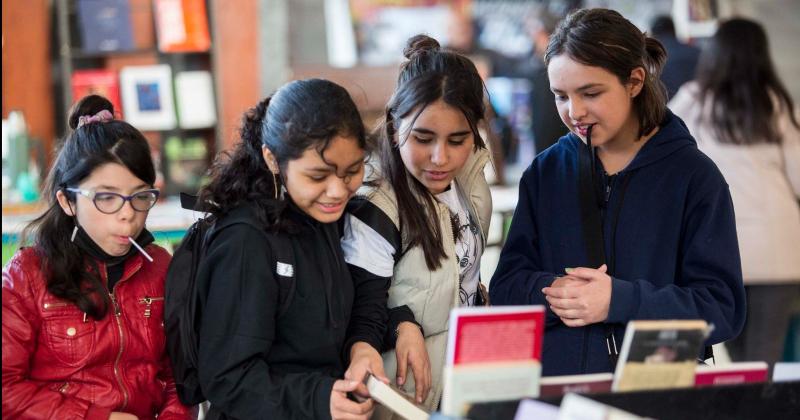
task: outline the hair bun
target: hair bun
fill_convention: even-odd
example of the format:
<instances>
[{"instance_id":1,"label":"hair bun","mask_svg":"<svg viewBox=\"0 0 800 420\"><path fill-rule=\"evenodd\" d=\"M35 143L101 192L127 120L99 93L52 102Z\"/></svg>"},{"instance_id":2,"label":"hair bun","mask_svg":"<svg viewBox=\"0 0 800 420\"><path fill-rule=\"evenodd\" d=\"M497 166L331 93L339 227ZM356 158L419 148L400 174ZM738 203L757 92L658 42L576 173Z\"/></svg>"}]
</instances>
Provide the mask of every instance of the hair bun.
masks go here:
<instances>
[{"instance_id":1,"label":"hair bun","mask_svg":"<svg viewBox=\"0 0 800 420\"><path fill-rule=\"evenodd\" d=\"M410 60L415 56L420 54L432 52L438 52L440 49L440 45L437 40L429 36L423 34L419 34L408 39L407 44L403 51L405 58Z\"/></svg>"},{"instance_id":2,"label":"hair bun","mask_svg":"<svg viewBox=\"0 0 800 420\"><path fill-rule=\"evenodd\" d=\"M94 94L91 94L80 99L72 108L68 117L68 124L71 129L74 130L79 126L80 117L85 116L93 116L104 110L108 111L113 116L115 111L113 105L109 100L102 96Z\"/></svg>"}]
</instances>

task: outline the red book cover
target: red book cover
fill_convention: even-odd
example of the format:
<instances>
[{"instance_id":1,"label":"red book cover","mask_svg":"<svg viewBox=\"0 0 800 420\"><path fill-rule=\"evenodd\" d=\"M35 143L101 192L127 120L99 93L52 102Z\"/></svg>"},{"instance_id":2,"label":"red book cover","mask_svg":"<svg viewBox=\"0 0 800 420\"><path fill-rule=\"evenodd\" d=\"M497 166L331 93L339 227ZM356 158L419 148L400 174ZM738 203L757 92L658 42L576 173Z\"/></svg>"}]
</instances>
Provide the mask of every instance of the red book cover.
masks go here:
<instances>
[{"instance_id":1,"label":"red book cover","mask_svg":"<svg viewBox=\"0 0 800 420\"><path fill-rule=\"evenodd\" d=\"M462 311L454 310L452 316L456 317L450 332L452 345L448 357L448 362L454 365L477 363L535 360L541 361L542 338L544 330L544 311L542 306L523 307L493 307L489 309L468 308Z\"/></svg>"},{"instance_id":2,"label":"red book cover","mask_svg":"<svg viewBox=\"0 0 800 420\"><path fill-rule=\"evenodd\" d=\"M742 362L716 366L710 366L700 365L696 367L695 383L695 387L730 385L749 383L759 383L767 381L768 371L768 366L766 362Z\"/></svg>"},{"instance_id":3,"label":"red book cover","mask_svg":"<svg viewBox=\"0 0 800 420\"><path fill-rule=\"evenodd\" d=\"M205 0L155 0L156 29L157 33L159 50L163 52L204 52L209 50L211 45Z\"/></svg>"},{"instance_id":4,"label":"red book cover","mask_svg":"<svg viewBox=\"0 0 800 420\"><path fill-rule=\"evenodd\" d=\"M613 373L598 373L597 374L571 375L543 377L540 380L540 397L556 397L564 395L571 392L584 394L597 393L606 393L611 392L611 388L613 377Z\"/></svg>"},{"instance_id":5,"label":"red book cover","mask_svg":"<svg viewBox=\"0 0 800 420\"><path fill-rule=\"evenodd\" d=\"M115 118L122 118L122 110L120 98L119 78L116 72L104 69L91 69L89 70L77 70L73 72L71 81L73 102L76 102L83 97L92 94L97 94L106 97L113 104L115 111Z\"/></svg>"}]
</instances>

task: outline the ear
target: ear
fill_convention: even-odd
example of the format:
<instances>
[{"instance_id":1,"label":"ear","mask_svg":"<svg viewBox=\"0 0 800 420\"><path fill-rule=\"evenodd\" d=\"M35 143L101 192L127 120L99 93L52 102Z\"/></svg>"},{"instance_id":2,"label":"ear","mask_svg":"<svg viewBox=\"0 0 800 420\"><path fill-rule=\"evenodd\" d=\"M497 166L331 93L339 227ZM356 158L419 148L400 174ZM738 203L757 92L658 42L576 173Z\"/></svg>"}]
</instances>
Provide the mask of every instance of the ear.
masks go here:
<instances>
[{"instance_id":1,"label":"ear","mask_svg":"<svg viewBox=\"0 0 800 420\"><path fill-rule=\"evenodd\" d=\"M56 197L59 204L63 211L69 216L75 216L75 215L68 198L62 189L56 192Z\"/></svg>"},{"instance_id":2,"label":"ear","mask_svg":"<svg viewBox=\"0 0 800 420\"><path fill-rule=\"evenodd\" d=\"M635 67L631 72L628 85L627 87L631 98L635 98L640 93L643 88L646 76L646 70L642 67Z\"/></svg>"},{"instance_id":3,"label":"ear","mask_svg":"<svg viewBox=\"0 0 800 420\"><path fill-rule=\"evenodd\" d=\"M278 163L274 155L268 147L264 145L262 148L262 155L265 162L268 168L273 174L277 174L280 172Z\"/></svg>"}]
</instances>

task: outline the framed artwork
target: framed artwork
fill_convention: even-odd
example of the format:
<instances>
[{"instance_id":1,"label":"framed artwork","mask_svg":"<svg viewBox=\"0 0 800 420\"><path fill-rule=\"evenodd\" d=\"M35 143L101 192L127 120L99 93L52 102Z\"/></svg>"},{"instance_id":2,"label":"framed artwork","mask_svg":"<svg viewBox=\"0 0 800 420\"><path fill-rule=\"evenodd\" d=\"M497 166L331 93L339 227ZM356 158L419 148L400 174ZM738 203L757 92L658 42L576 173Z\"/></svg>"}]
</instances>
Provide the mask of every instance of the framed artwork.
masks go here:
<instances>
[{"instance_id":1,"label":"framed artwork","mask_svg":"<svg viewBox=\"0 0 800 420\"><path fill-rule=\"evenodd\" d=\"M120 72L120 83L123 107L126 121L140 130L166 130L175 129L177 122L173 98L172 77L172 71L169 65L164 64L160 65L124 67Z\"/></svg>"}]
</instances>

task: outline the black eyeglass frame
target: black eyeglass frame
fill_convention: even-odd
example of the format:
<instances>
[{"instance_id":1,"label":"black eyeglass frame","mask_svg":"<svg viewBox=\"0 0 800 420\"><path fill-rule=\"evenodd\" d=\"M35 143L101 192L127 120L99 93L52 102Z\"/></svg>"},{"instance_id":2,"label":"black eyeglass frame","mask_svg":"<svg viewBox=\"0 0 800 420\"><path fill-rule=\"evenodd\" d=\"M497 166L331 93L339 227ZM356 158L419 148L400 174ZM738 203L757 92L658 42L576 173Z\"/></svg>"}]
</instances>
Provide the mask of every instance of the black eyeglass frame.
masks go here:
<instances>
[{"instance_id":1,"label":"black eyeglass frame","mask_svg":"<svg viewBox=\"0 0 800 420\"><path fill-rule=\"evenodd\" d=\"M125 202L130 202L132 209L139 212L146 212L153 208L157 202L160 194L159 189L151 189L139 191L131 195L125 195L113 192L107 191L98 192L93 190L88 190L76 188L70 188L68 187L64 190L71 192L77 193L90 199L98 211L105 214L114 214L120 211L125 204ZM96 200L99 197L103 197L114 196L122 199L121 204L114 210L109 212L101 209ZM144 193L153 194L154 198L148 208L144 209L140 209L135 206L133 199Z\"/></svg>"}]
</instances>

